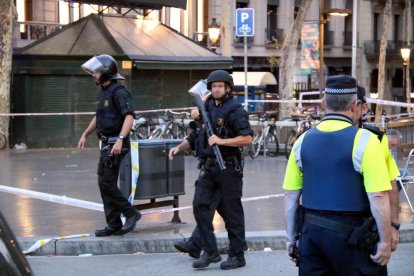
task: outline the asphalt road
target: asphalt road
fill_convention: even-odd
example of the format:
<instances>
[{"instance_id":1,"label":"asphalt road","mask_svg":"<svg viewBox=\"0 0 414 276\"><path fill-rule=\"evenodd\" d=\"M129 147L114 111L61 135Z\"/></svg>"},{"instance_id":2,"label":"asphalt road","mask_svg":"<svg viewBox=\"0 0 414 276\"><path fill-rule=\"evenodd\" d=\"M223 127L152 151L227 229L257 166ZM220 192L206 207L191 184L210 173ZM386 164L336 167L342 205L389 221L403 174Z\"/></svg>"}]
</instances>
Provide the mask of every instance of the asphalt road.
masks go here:
<instances>
[{"instance_id":1,"label":"asphalt road","mask_svg":"<svg viewBox=\"0 0 414 276\"><path fill-rule=\"evenodd\" d=\"M97 182L96 170L98 157L98 150L90 149L80 152L76 149L43 149L18 151L10 150L0 152L0 185L13 187L57 195L63 195L77 199L101 203ZM17 237L50 237L86 233L93 233L95 229L105 226L104 212L90 210L34 199L27 197L0 192L0 209ZM287 161L284 155L273 157L266 157L261 156L253 160L248 156L245 160L243 198L280 194ZM265 231L284 230L283 203L283 197L245 202L243 206L245 211L246 231ZM181 220L185 223L176 225L169 223L172 217L172 213L147 215L142 218L134 232L144 235L163 236L173 235L179 237L180 233L187 237L195 226L192 209L188 209L180 212ZM195 157L185 157L185 195L179 197L181 206L191 206L194 192L194 183L198 173ZM401 192L400 215L401 224L414 223L414 218L404 197ZM223 220L217 215L214 219L215 232L225 232ZM414 185L410 185L409 190L410 196L414 198ZM145 203L149 201L138 201L137 204Z\"/></svg>"},{"instance_id":2,"label":"asphalt road","mask_svg":"<svg viewBox=\"0 0 414 276\"><path fill-rule=\"evenodd\" d=\"M100 275L122 276L135 275L165 275L174 276L197 275L197 274L205 276L212 275L236 275L241 276L246 275L285 275L297 275L297 269L293 263L287 259L286 251L279 250L270 252L260 252L250 251L246 253L247 267L229 271L224 271L220 270L219 264L211 264L207 269L201 270L194 270L192 267L192 259L188 255L176 253L143 254L125 255L98 256L84 257L29 257L28 259L36 275L46 276L51 275L67 276ZM390 276L409 276L413 275L414 267L414 243L400 244L398 250L394 253L388 266L388 271Z\"/></svg>"}]
</instances>

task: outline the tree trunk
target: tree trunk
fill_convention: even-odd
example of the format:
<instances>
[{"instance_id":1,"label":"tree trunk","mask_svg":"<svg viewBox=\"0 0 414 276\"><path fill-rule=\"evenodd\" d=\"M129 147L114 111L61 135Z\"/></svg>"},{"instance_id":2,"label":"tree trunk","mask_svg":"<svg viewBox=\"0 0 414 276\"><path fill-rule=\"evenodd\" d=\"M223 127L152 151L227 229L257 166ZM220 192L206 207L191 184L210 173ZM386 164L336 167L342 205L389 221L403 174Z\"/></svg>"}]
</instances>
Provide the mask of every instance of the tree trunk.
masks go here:
<instances>
[{"instance_id":1,"label":"tree trunk","mask_svg":"<svg viewBox=\"0 0 414 276\"><path fill-rule=\"evenodd\" d=\"M221 7L220 38L220 45L222 53L222 56L226 56L231 57L232 35L230 28L230 12L229 7L231 6L230 3L232 1L226 0L222 0L221 3Z\"/></svg>"},{"instance_id":2,"label":"tree trunk","mask_svg":"<svg viewBox=\"0 0 414 276\"><path fill-rule=\"evenodd\" d=\"M12 55L12 41L13 29L17 19L17 15L15 7L13 0L1 0L0 3L0 73L0 113L10 113L10 91ZM8 137L9 117L4 116L0 116L0 128L5 134L7 139Z\"/></svg>"},{"instance_id":3,"label":"tree trunk","mask_svg":"<svg viewBox=\"0 0 414 276\"><path fill-rule=\"evenodd\" d=\"M387 45L387 37L391 15L392 0L387 0L384 10L383 29L380 48L380 52L378 68L378 99L384 99L385 74L386 49ZM383 109L381 104L377 104L375 114L375 122L380 122L382 113L382 109Z\"/></svg>"},{"instance_id":4,"label":"tree trunk","mask_svg":"<svg viewBox=\"0 0 414 276\"><path fill-rule=\"evenodd\" d=\"M279 69L279 94L281 99L287 99L292 98L293 87L294 69L298 42L303 22L312 0L303 0L299 8L296 18L292 23L283 41L281 61ZM285 103L281 103L280 106L279 118L287 117L289 114L289 104Z\"/></svg>"}]
</instances>

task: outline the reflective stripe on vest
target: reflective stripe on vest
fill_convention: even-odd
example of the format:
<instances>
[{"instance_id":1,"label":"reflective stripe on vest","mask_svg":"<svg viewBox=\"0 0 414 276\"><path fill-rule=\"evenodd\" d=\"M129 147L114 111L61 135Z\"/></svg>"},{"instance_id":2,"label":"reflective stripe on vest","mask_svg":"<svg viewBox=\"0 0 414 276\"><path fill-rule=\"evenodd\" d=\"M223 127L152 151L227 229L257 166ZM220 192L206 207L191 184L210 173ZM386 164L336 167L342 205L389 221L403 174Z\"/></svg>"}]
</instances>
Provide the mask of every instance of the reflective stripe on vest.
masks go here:
<instances>
[{"instance_id":1,"label":"reflective stripe on vest","mask_svg":"<svg viewBox=\"0 0 414 276\"><path fill-rule=\"evenodd\" d=\"M358 130L361 134L355 148L353 156L353 163L355 171L362 173L361 171L361 167L363 155L371 135L371 133L363 129Z\"/></svg>"}]
</instances>

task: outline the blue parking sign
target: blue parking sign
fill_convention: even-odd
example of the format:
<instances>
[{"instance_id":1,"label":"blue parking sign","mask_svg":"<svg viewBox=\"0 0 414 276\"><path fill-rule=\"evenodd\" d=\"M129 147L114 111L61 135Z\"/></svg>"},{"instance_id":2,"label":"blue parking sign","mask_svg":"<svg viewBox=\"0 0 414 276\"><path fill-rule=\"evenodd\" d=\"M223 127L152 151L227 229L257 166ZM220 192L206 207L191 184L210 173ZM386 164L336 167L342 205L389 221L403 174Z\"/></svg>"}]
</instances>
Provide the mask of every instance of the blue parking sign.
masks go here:
<instances>
[{"instance_id":1,"label":"blue parking sign","mask_svg":"<svg viewBox=\"0 0 414 276\"><path fill-rule=\"evenodd\" d=\"M254 36L254 9L252 8L239 8L241 9L236 9L236 36Z\"/></svg>"}]
</instances>

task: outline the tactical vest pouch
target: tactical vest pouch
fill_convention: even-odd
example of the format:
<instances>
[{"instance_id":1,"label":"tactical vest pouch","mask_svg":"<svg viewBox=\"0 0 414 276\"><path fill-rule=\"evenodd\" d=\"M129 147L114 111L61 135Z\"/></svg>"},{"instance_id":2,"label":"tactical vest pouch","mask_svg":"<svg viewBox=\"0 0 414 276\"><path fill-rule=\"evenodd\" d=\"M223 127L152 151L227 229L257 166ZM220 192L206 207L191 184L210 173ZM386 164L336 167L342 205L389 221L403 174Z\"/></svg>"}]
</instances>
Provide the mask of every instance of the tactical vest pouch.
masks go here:
<instances>
[{"instance_id":1,"label":"tactical vest pouch","mask_svg":"<svg viewBox=\"0 0 414 276\"><path fill-rule=\"evenodd\" d=\"M377 226L374 217L370 217L365 219L364 219L363 223L359 226L355 226L347 242L351 245L356 246L366 251L372 252L379 240L379 236Z\"/></svg>"},{"instance_id":2,"label":"tactical vest pouch","mask_svg":"<svg viewBox=\"0 0 414 276\"><path fill-rule=\"evenodd\" d=\"M102 112L101 116L100 125L100 131L104 133L110 133L114 131L115 129L119 128L120 124L120 118L118 118L116 114L108 112Z\"/></svg>"}]
</instances>

